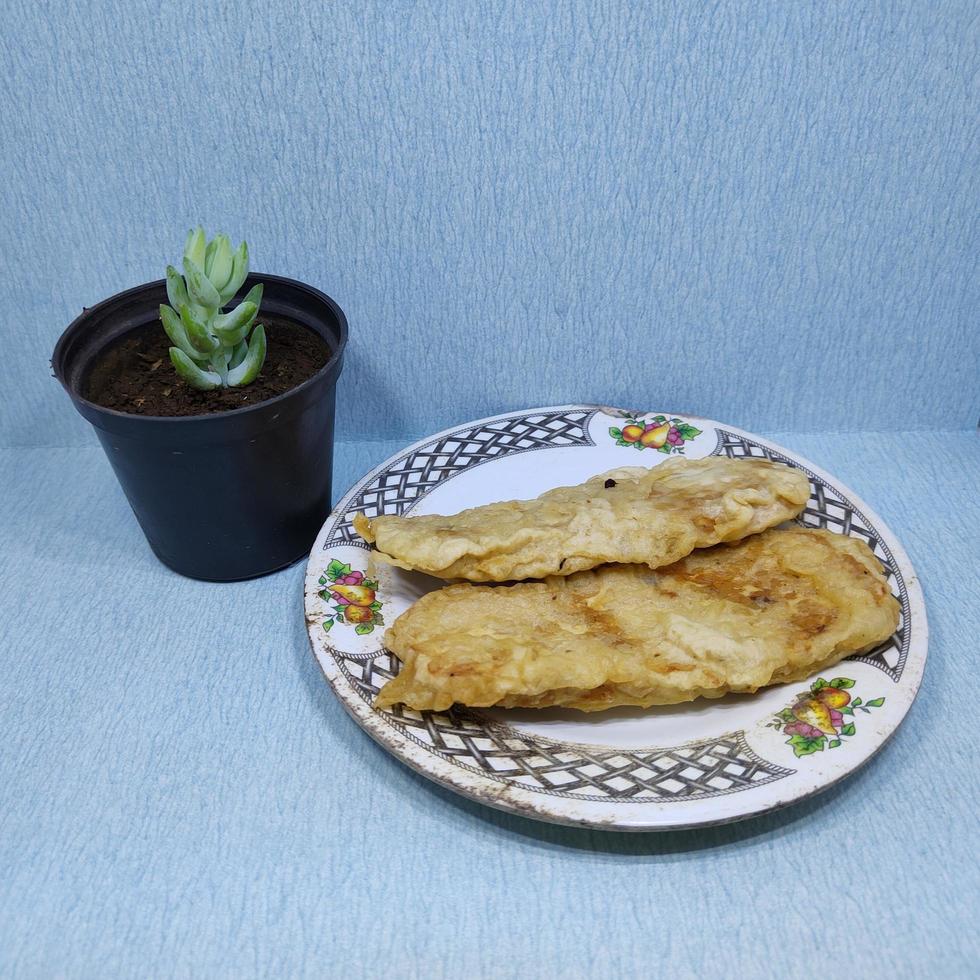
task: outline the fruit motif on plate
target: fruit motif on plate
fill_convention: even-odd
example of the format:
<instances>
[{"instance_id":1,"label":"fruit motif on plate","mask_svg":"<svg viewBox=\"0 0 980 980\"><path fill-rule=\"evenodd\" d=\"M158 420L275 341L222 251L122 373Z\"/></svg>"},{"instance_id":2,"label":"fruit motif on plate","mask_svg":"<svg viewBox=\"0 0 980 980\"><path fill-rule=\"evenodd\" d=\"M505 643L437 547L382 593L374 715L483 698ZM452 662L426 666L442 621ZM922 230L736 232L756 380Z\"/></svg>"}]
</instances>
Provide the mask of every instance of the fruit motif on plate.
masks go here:
<instances>
[{"instance_id":1,"label":"fruit motif on plate","mask_svg":"<svg viewBox=\"0 0 980 980\"><path fill-rule=\"evenodd\" d=\"M366 578L361 571L353 570L350 565L333 559L317 582L324 587L318 593L321 599L331 604L332 614L323 619L323 629L328 632L338 623L352 625L356 634L363 635L373 633L375 626L385 625L380 611L383 603L377 600L378 582Z\"/></svg>"},{"instance_id":2,"label":"fruit motif on plate","mask_svg":"<svg viewBox=\"0 0 980 980\"><path fill-rule=\"evenodd\" d=\"M665 454L682 453L685 444L701 434L701 430L678 418L669 418L660 414L647 419L640 415L626 415L625 420L626 424L621 427L609 427L609 434L619 446L631 447L641 450L649 448Z\"/></svg>"},{"instance_id":3,"label":"fruit motif on plate","mask_svg":"<svg viewBox=\"0 0 980 980\"><path fill-rule=\"evenodd\" d=\"M852 697L848 690L854 686L854 679L839 677L830 681L820 678L812 684L809 691L802 692L791 706L778 713L768 726L780 730L789 737L787 744L791 745L797 757L808 756L816 752L840 747L845 739L857 734L854 719L856 712L871 713L871 709L883 706L885 699L881 697L865 702L861 697Z\"/></svg>"}]
</instances>

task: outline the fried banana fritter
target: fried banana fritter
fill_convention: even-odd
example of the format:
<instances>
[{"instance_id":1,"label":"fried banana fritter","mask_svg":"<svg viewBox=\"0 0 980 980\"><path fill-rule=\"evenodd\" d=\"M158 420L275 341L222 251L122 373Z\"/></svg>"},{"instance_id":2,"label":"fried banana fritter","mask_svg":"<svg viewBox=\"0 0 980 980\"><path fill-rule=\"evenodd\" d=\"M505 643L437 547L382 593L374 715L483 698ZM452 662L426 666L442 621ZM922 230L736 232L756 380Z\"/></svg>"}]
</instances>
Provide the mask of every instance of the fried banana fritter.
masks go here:
<instances>
[{"instance_id":1,"label":"fried banana fritter","mask_svg":"<svg viewBox=\"0 0 980 980\"><path fill-rule=\"evenodd\" d=\"M699 551L670 566L653 571L642 565L612 565L566 577L506 586L453 585L425 595L396 620L385 636L385 645L404 662L400 673L383 687L375 702L380 708L401 702L415 709L445 709L452 705L522 707L566 706L592 712L622 705L648 707L757 690L767 685L800 680L852 654L872 649L892 634L899 620L899 604L890 592L881 566L863 541L814 529L773 529L739 543Z\"/></svg>"},{"instance_id":2,"label":"fried banana fritter","mask_svg":"<svg viewBox=\"0 0 980 980\"><path fill-rule=\"evenodd\" d=\"M577 486L556 488L533 500L500 502L470 509L453 516L381 516L371 520L360 514L353 519L356 532L377 547L376 560L442 577L477 582L500 582L570 574L611 562L640 563L654 568L673 563L696 549L737 540L770 528L799 514L809 498L809 481L800 470L767 461L709 457L697 460L675 458L653 468L631 467L606 472Z\"/></svg>"}]
</instances>

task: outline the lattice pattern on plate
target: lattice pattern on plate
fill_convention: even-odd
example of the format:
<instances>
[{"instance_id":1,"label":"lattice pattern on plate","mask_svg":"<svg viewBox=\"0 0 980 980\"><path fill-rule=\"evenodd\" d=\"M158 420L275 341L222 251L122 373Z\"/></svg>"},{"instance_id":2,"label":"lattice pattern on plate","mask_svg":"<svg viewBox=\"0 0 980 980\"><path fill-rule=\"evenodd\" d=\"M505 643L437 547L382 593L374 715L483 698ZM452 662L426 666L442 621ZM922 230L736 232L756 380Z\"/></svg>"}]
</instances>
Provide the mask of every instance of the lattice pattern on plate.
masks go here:
<instances>
[{"instance_id":1,"label":"lattice pattern on plate","mask_svg":"<svg viewBox=\"0 0 980 980\"><path fill-rule=\"evenodd\" d=\"M383 514L400 514L421 499L440 483L460 471L496 458L530 450L594 444L588 433L588 422L595 411L571 411L538 413L499 420L459 430L436 439L402 458L376 476L352 498L343 519L338 522L325 542L324 549L340 544L364 545L354 531L351 523L354 513L363 512L370 518Z\"/></svg>"},{"instance_id":2,"label":"lattice pattern on plate","mask_svg":"<svg viewBox=\"0 0 980 980\"><path fill-rule=\"evenodd\" d=\"M421 713L399 706L378 714L401 735L453 764L500 782L555 796L594 801L689 800L728 794L778 780L794 772L756 756L740 731L703 741L665 748L619 750L556 742L524 734L469 709ZM326 537L325 548L340 544L361 544L349 522L356 511L369 515L404 513L444 480L463 470L509 454L559 446L593 445L587 429L595 410L572 410L561 412L537 412L467 427L433 440L401 458L370 480L351 500L344 515ZM907 591L890 550L857 507L804 467L811 484L811 500L798 522L864 538L888 570L890 584L902 602L902 620L894 636L871 653L853 658L873 665L899 681L910 644L905 627L910 615ZM366 704L371 704L379 689L398 670L398 660L383 647L377 654L345 654L332 647L329 651L343 674ZM752 440L726 431L718 431L717 456L769 458L796 467L796 462Z\"/></svg>"},{"instance_id":3,"label":"lattice pattern on plate","mask_svg":"<svg viewBox=\"0 0 980 980\"><path fill-rule=\"evenodd\" d=\"M398 706L382 715L406 737L458 765L494 779L535 791L590 800L687 800L730 793L771 782L794 772L758 757L748 745L742 732L734 732L709 740L661 749L622 750L593 748L535 738L486 719L477 711L456 708L448 712L419 712ZM354 660L334 650L334 656L350 683L366 701L371 702L381 686L397 672L398 660L386 650L370 661Z\"/></svg>"},{"instance_id":4,"label":"lattice pattern on plate","mask_svg":"<svg viewBox=\"0 0 980 980\"><path fill-rule=\"evenodd\" d=\"M448 712L417 712L399 706L379 714L401 734L447 760L495 780L544 793L590 800L687 800L730 793L777 780L793 772L753 754L742 732L665 749L607 750L538 739L491 721L473 710L456 708ZM363 512L370 516L404 513L441 482L464 469L513 453L560 446L593 445L587 427L595 411L534 413L470 427L433 441L401 458L370 481L351 500L344 515L328 536L324 547L359 542L349 523L354 513ZM355 690L370 705L381 686L397 672L398 660L385 648L375 655L346 655L332 648L333 657Z\"/></svg>"},{"instance_id":5,"label":"lattice pattern on plate","mask_svg":"<svg viewBox=\"0 0 980 980\"><path fill-rule=\"evenodd\" d=\"M901 618L895 633L875 650L848 658L867 663L880 669L897 683L901 676L907 658L910 640L906 626L910 619L910 608L907 588L891 552L862 513L849 501L813 473L782 454L742 436L722 430L717 430L718 443L711 455L726 455L733 458L765 458L802 469L810 479L811 496L806 508L797 520L802 526L824 528L833 532L861 538L867 543L886 570L890 587L901 603Z\"/></svg>"}]
</instances>

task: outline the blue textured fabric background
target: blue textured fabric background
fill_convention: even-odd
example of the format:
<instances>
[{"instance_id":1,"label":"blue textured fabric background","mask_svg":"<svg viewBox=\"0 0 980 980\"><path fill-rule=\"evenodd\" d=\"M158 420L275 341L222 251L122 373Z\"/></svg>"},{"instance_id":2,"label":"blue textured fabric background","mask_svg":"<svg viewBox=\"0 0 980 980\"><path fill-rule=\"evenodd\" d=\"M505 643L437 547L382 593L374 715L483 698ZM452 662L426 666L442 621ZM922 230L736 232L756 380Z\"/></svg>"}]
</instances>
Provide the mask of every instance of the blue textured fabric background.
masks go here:
<instances>
[{"instance_id":1,"label":"blue textured fabric background","mask_svg":"<svg viewBox=\"0 0 980 980\"><path fill-rule=\"evenodd\" d=\"M980 13L975 2L740 2L221 2L4 0L0 7L0 246L4 258L0 325L0 975L15 977L671 977L972 977L980 974L975 710L980 508L978 278ZM301 567L255 582L221 587L179 579L153 559L93 437L47 371L54 340L81 307L161 274L196 221L249 240L256 269L301 278L331 293L349 313L352 341L340 389L336 492L408 441L455 422L513 408L578 401L693 412L768 434L837 475L880 512L907 549L924 585L932 639L923 691L895 739L859 774L820 798L743 824L699 832L630 837L555 828L486 810L434 787L386 755L349 721L319 674L303 632Z\"/></svg>"},{"instance_id":2,"label":"blue textured fabric background","mask_svg":"<svg viewBox=\"0 0 980 980\"><path fill-rule=\"evenodd\" d=\"M406 435L525 405L592 401L640 407L656 403L756 428L966 428L979 418L978 271L977 7L973 0L892 4L841 2L616 3L602 2L348 2L174 3L167 0L81 0L73 4L4 0L0 238L5 261L0 321L16 338L0 363L0 387L18 391L3 429L14 445L82 444L91 438L43 374L56 337L82 306L161 275L180 250L186 228L198 221L250 241L254 268L307 280L336 297L350 317L353 338L342 387L341 432L374 438Z\"/></svg>"}]
</instances>

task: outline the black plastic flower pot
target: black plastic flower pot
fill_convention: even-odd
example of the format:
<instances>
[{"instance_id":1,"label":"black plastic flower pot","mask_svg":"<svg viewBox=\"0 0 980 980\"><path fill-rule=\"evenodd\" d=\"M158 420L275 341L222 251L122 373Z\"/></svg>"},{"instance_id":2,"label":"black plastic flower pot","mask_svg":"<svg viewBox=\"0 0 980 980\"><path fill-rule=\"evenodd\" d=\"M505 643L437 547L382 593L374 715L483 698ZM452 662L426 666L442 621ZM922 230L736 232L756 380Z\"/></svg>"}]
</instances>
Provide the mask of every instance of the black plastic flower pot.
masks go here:
<instances>
[{"instance_id":1,"label":"black plastic flower pot","mask_svg":"<svg viewBox=\"0 0 980 980\"><path fill-rule=\"evenodd\" d=\"M159 321L159 304L167 302L165 280L152 282L118 294L89 309L70 324L55 346L51 367L81 415L92 424L152 550L163 563L184 576L211 581L236 581L280 570L307 554L330 509L336 382L341 370L348 329L345 314L329 296L300 282L272 275L252 274L243 285L239 298L256 283L264 283L262 313L288 318L322 337L332 353L326 364L309 379L283 394L248 407L210 414L168 418L130 414L101 407L83 396L89 371L106 347L127 333Z\"/></svg>"}]
</instances>

